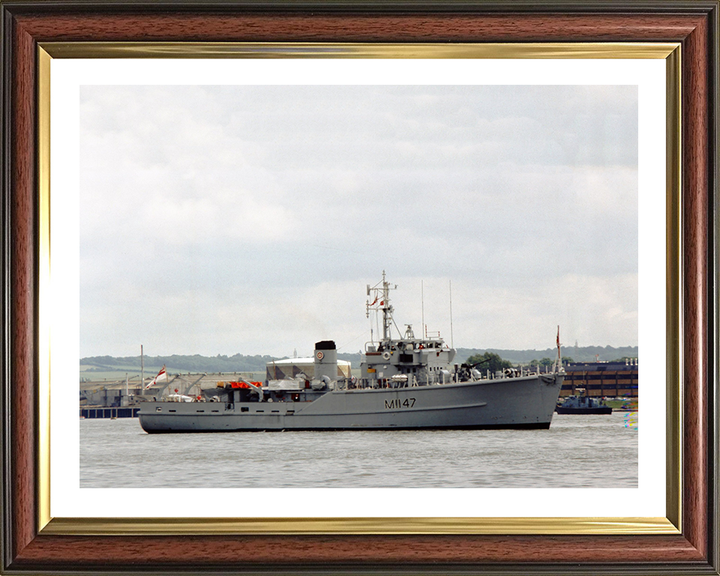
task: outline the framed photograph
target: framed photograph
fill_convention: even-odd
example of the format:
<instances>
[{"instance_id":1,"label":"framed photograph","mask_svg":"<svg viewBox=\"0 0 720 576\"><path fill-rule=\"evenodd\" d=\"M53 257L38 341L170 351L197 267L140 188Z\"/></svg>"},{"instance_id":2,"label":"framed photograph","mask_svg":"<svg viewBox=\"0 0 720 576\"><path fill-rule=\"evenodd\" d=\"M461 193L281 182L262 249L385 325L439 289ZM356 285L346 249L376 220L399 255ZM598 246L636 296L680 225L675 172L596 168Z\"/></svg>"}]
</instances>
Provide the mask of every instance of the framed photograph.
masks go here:
<instances>
[{"instance_id":1,"label":"framed photograph","mask_svg":"<svg viewBox=\"0 0 720 576\"><path fill-rule=\"evenodd\" d=\"M716 318L715 262L717 3L509 6L498 4L228 4L189 3L55 3L3 2L3 283L7 344L3 348L3 570L14 573L123 571L306 572L468 571L481 573L598 572L718 573ZM463 437L389 430L366 437L357 432L225 433L209 447L170 433L143 454L137 420L113 423L102 442L77 415L77 359L105 354L132 355L118 345L139 331L173 352L233 353L222 341L242 342L244 352L289 358L289 378L270 360L264 392L246 378L217 376L196 402L180 384L170 407L147 393L166 370L140 377L140 425L149 432L162 431L178 410L233 410L254 393L275 413L325 394L388 390L387 411L411 410L417 397L399 389L461 390L466 381L491 384L494 378L559 386L572 346L552 322L547 349L557 343L557 364L543 373L538 362L485 374L464 357L448 370L435 359L491 331L498 348L532 347L550 317L568 327L576 352L585 334L599 334L613 346L625 337L642 351L641 411L619 416L615 451L557 414L547 437L537 430L471 437L482 450L462 451ZM497 411L478 428L542 428L550 422L528 414L521 417ZM387 372L393 354L410 355L429 359L427 371ZM356 379L334 357L359 349L364 362ZM316 372L332 360L331 377L307 377L295 346L313 359ZM584 433L596 451L573 459L571 437L580 442ZM601 395L589 375L572 392ZM637 354L631 349L623 361L637 373ZM527 452L502 456L513 441ZM119 429L127 423L130 434L118 446ZM328 442L322 451L311 438L319 433ZM357 307L368 319L345 318Z\"/></svg>"}]
</instances>

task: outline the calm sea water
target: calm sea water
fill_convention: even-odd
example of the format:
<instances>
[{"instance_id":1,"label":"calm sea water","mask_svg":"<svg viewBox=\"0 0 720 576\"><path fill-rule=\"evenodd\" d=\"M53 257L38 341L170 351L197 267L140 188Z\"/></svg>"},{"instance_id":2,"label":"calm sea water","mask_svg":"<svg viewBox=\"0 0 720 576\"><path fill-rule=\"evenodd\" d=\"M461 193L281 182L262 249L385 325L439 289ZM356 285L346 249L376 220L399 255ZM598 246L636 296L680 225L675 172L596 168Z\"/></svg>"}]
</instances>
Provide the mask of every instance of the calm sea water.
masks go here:
<instances>
[{"instance_id":1,"label":"calm sea water","mask_svg":"<svg viewBox=\"0 0 720 576\"><path fill-rule=\"evenodd\" d=\"M222 478L224 487L394 487L552 488L603 487L637 487L638 469L638 436L635 413L615 413L603 416L555 415L550 430L270 432L147 435L141 428L137 419L80 420L80 483L82 488L155 487L176 487L180 477L184 488L206 487L208 477Z\"/></svg>"}]
</instances>

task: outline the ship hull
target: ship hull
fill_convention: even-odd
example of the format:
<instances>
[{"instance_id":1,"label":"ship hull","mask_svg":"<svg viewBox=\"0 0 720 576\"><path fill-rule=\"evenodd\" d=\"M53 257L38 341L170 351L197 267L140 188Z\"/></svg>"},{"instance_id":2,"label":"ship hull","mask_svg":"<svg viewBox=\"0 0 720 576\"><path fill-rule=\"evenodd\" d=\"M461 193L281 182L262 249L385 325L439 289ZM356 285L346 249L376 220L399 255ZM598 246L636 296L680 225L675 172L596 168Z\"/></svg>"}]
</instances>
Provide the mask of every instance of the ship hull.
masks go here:
<instances>
[{"instance_id":1,"label":"ship hull","mask_svg":"<svg viewBox=\"0 0 720 576\"><path fill-rule=\"evenodd\" d=\"M563 380L563 375L547 374L460 383L387 389L333 390L311 402L247 402L230 404L219 402L144 402L139 415L140 425L148 433L261 431L284 430L359 430L416 429L549 428Z\"/></svg>"}]
</instances>

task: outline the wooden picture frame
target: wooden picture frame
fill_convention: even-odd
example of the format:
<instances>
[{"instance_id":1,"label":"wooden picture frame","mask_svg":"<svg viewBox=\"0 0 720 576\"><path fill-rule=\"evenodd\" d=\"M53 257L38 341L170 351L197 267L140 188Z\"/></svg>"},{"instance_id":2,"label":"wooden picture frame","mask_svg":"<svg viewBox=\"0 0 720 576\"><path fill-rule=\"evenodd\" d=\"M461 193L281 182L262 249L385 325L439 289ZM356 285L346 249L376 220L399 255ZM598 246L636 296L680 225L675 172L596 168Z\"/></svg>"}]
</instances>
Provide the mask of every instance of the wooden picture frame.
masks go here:
<instances>
[{"instance_id":1,"label":"wooden picture frame","mask_svg":"<svg viewBox=\"0 0 720 576\"><path fill-rule=\"evenodd\" d=\"M3 321L2 444L3 477L2 571L9 573L111 572L376 573L382 572L585 573L683 573L718 574L717 304L716 262L718 2L516 3L405 3L181 2L15 1L3 1L2 76ZM528 534L521 527L499 524L484 533L465 533L462 526L444 526L419 534L401 527L384 533L359 529L352 534L328 525L282 534L265 526L240 536L219 521L200 534L179 521L175 528L109 521L104 528L72 529L47 525L42 446L47 432L39 407L44 402L40 375L43 362L39 340L39 282L43 272L42 195L45 153L41 147L43 99L38 97L44 63L43 45L50 44L71 54L85 43L227 43L405 43L679 43L675 62L681 69L680 139L669 154L682 157L681 172L668 174L678 179L680 202L669 214L669 235L677 235L682 252L668 252L669 268L678 268L677 305L668 305L676 336L667 372L677 375L681 397L668 403L682 426L668 458L678 460L678 475L669 474L668 519L677 528L656 533L633 529L597 534L562 531Z\"/></svg>"}]
</instances>

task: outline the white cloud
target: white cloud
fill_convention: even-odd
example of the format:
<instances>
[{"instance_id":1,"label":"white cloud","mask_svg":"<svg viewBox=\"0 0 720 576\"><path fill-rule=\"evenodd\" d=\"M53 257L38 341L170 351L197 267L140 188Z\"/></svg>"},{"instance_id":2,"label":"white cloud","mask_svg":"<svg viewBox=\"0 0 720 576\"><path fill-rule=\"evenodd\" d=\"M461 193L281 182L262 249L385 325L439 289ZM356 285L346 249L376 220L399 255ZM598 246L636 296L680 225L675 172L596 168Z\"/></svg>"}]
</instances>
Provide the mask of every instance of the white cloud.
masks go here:
<instances>
[{"instance_id":1,"label":"white cloud","mask_svg":"<svg viewBox=\"0 0 720 576\"><path fill-rule=\"evenodd\" d=\"M86 338L102 343L110 338L120 341L117 354L133 353L137 343L144 342L151 354L252 354L291 355L296 348L300 354L309 354L315 341L334 339L343 352L356 352L369 340L371 326L378 335L377 321L365 317L365 285L360 281L319 281L298 288L260 285L251 283L190 289L172 287L164 293L122 283L108 286L102 301L85 301L81 318ZM397 326L404 331L405 324L412 324L417 334L422 332L421 279L424 285L425 319L429 331L438 332L457 347L536 349L552 348L557 324L561 326L563 342L568 346L577 340L582 345L631 345L637 342L637 275L600 276L556 275L529 277L516 284L482 285L467 279L452 279L453 326L451 334L449 278L387 277L399 287L392 295ZM108 315L107 300L113 301L114 315ZM374 284L380 275L368 276L368 282ZM98 348L87 355L102 354Z\"/></svg>"},{"instance_id":2,"label":"white cloud","mask_svg":"<svg viewBox=\"0 0 720 576\"><path fill-rule=\"evenodd\" d=\"M142 339L169 353L288 353L321 337L355 341L369 327L355 293L386 269L397 284L453 280L458 292L457 307L467 321L456 329L455 345L518 348L546 347L547 325L565 324L581 343L621 345L637 343L637 90L633 87L256 87L83 87L81 113L81 255L82 355L125 353Z\"/></svg>"}]
</instances>

